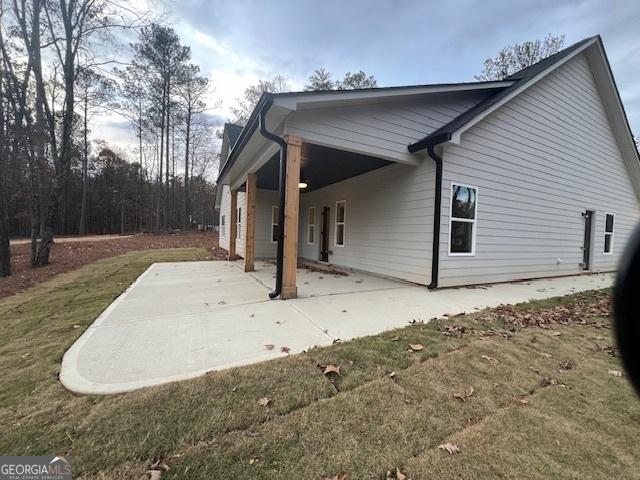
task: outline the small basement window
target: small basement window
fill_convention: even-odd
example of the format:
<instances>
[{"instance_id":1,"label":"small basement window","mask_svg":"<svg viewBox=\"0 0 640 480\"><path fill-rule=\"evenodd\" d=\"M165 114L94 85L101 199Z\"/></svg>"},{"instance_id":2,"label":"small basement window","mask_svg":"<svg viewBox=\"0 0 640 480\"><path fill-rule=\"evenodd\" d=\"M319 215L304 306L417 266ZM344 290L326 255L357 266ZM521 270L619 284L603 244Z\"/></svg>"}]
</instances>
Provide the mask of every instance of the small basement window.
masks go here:
<instances>
[{"instance_id":1,"label":"small basement window","mask_svg":"<svg viewBox=\"0 0 640 480\"><path fill-rule=\"evenodd\" d=\"M475 255L475 244L477 216L477 187L459 184L452 184L451 205L451 209L449 229L449 255L454 256L471 256Z\"/></svg>"},{"instance_id":2,"label":"small basement window","mask_svg":"<svg viewBox=\"0 0 640 480\"><path fill-rule=\"evenodd\" d=\"M278 230L279 220L279 206L272 206L271 223L271 242L275 244L278 240L278 234L279 228Z\"/></svg>"},{"instance_id":3,"label":"small basement window","mask_svg":"<svg viewBox=\"0 0 640 480\"><path fill-rule=\"evenodd\" d=\"M307 235L307 242L310 246L315 244L315 238L316 216L316 207L309 207L308 212Z\"/></svg>"},{"instance_id":4,"label":"small basement window","mask_svg":"<svg viewBox=\"0 0 640 480\"><path fill-rule=\"evenodd\" d=\"M238 207L237 210L236 234L236 239L240 239L241 237L241 233L242 213L242 207Z\"/></svg>"},{"instance_id":5,"label":"small basement window","mask_svg":"<svg viewBox=\"0 0 640 480\"><path fill-rule=\"evenodd\" d=\"M614 223L614 214L607 213L605 217L604 245L604 254L612 254L613 252Z\"/></svg>"},{"instance_id":6,"label":"small basement window","mask_svg":"<svg viewBox=\"0 0 640 480\"><path fill-rule=\"evenodd\" d=\"M337 201L336 204L335 236L334 242L335 246L340 247L344 247L345 243L345 231L346 209L346 201Z\"/></svg>"},{"instance_id":7,"label":"small basement window","mask_svg":"<svg viewBox=\"0 0 640 480\"><path fill-rule=\"evenodd\" d=\"M220 229L220 233L222 237L225 237L226 235L226 230L225 219L226 221L225 215L223 215L221 216Z\"/></svg>"}]
</instances>

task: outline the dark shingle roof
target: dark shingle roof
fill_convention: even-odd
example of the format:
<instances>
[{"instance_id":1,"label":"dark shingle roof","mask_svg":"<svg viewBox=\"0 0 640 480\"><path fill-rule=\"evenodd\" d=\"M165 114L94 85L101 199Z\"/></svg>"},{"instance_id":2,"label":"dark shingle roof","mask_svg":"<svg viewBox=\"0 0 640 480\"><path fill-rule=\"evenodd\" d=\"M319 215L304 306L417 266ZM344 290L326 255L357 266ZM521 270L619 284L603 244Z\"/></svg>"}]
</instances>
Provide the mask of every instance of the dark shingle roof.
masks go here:
<instances>
[{"instance_id":1,"label":"dark shingle roof","mask_svg":"<svg viewBox=\"0 0 640 480\"><path fill-rule=\"evenodd\" d=\"M227 132L229 139L229 149L231 150L235 144L241 133L243 129L243 126L231 123L225 123L225 129Z\"/></svg>"},{"instance_id":2,"label":"dark shingle roof","mask_svg":"<svg viewBox=\"0 0 640 480\"><path fill-rule=\"evenodd\" d=\"M437 144L442 143L450 139L453 133L465 125L478 115L499 102L531 79L563 59L587 43L598 37L589 37L566 48L538 62L511 75L505 79L515 81L514 84L499 91L467 110L448 123L437 129L422 139L408 146L409 152L415 152Z\"/></svg>"}]
</instances>

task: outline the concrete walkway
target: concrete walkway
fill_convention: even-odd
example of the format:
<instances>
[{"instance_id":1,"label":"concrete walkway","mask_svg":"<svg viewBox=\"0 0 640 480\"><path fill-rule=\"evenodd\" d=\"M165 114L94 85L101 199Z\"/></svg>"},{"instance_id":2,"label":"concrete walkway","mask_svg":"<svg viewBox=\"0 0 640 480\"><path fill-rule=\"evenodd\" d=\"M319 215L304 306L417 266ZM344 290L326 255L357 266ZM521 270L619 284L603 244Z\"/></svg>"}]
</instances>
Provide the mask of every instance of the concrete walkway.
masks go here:
<instances>
[{"instance_id":1,"label":"concrete walkway","mask_svg":"<svg viewBox=\"0 0 640 480\"><path fill-rule=\"evenodd\" d=\"M510 303L545 298L610 286L613 280L612 274L588 275L477 287L429 291L424 287L354 272L344 276L299 270L299 299L284 301L270 301L267 296L274 282L274 265L257 261L257 271L250 274L243 273L240 262L182 262L154 264L124 293L109 306L64 355L60 376L61 382L73 392L89 394L112 394L199 376L209 372L262 361L286 355L281 349L285 347L294 354L316 345L331 345L335 339L347 340L405 326L412 320L423 320Z\"/></svg>"}]
</instances>

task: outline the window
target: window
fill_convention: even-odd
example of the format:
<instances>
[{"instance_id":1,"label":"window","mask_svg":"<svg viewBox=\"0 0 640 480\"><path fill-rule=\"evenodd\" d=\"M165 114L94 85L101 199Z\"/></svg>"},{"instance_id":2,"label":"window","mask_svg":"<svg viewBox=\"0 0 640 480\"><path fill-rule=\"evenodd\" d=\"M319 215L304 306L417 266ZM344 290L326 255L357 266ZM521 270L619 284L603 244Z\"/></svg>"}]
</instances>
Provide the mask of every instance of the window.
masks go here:
<instances>
[{"instance_id":1,"label":"window","mask_svg":"<svg viewBox=\"0 0 640 480\"><path fill-rule=\"evenodd\" d=\"M220 229L220 233L222 237L225 237L226 235L225 214L221 216Z\"/></svg>"},{"instance_id":2,"label":"window","mask_svg":"<svg viewBox=\"0 0 640 480\"><path fill-rule=\"evenodd\" d=\"M236 232L236 239L240 239L241 238L241 234L242 214L242 208L238 206L237 211Z\"/></svg>"},{"instance_id":3,"label":"window","mask_svg":"<svg viewBox=\"0 0 640 480\"><path fill-rule=\"evenodd\" d=\"M452 184L451 205L451 209L449 231L449 255L456 256L471 256L475 255L475 243L477 215L477 187L468 186L459 184Z\"/></svg>"},{"instance_id":4,"label":"window","mask_svg":"<svg viewBox=\"0 0 640 480\"><path fill-rule=\"evenodd\" d=\"M346 207L346 201L338 201L336 204L336 210L335 233L335 239L334 244L338 247L344 247L345 243L345 229Z\"/></svg>"},{"instance_id":5,"label":"window","mask_svg":"<svg viewBox=\"0 0 640 480\"><path fill-rule=\"evenodd\" d=\"M316 209L315 207L309 207L308 212L307 235L307 243L310 245L314 245L315 243Z\"/></svg>"},{"instance_id":6,"label":"window","mask_svg":"<svg viewBox=\"0 0 640 480\"><path fill-rule=\"evenodd\" d=\"M278 227L279 223L279 206L272 206L271 225L271 242L275 244L278 240L278 235L279 231Z\"/></svg>"},{"instance_id":7,"label":"window","mask_svg":"<svg viewBox=\"0 0 640 480\"><path fill-rule=\"evenodd\" d=\"M607 213L605 217L604 245L604 254L613 254L613 247L614 225L614 215Z\"/></svg>"}]
</instances>

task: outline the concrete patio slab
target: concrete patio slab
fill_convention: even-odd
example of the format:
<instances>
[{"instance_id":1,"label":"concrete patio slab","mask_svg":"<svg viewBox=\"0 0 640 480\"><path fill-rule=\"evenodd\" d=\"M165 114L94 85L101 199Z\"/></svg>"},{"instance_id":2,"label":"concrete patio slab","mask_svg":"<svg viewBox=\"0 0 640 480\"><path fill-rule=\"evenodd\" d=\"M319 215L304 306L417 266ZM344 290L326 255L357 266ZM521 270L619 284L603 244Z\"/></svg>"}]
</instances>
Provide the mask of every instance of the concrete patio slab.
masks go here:
<instances>
[{"instance_id":1,"label":"concrete patio slab","mask_svg":"<svg viewBox=\"0 0 640 480\"><path fill-rule=\"evenodd\" d=\"M272 289L275 266L266 262L256 262L257 272L243 273L241 262L180 262L154 264L102 313L64 355L60 376L61 382L73 392L88 394L112 394L199 376L209 372L258 362L286 355L281 349L286 346L290 353L297 353L317 345L330 345L336 339L347 340L405 326L413 320L427 321L447 313L451 315L506 303L514 303L611 286L612 274L587 275L476 287L429 291L424 287L356 272L344 276L299 270L299 299L285 301L270 301L267 294Z\"/></svg>"},{"instance_id":2,"label":"concrete patio slab","mask_svg":"<svg viewBox=\"0 0 640 480\"><path fill-rule=\"evenodd\" d=\"M431 291L424 287L404 284L400 288L291 300L287 301L308 318L313 318L331 337L346 340L380 333L391 329L406 326L414 320L426 322L434 318L439 318L447 314L452 315L467 313L502 304L513 304L533 300L565 295L581 291L605 288L612 284L613 277L609 274L565 277L474 287L453 288Z\"/></svg>"},{"instance_id":3,"label":"concrete patio slab","mask_svg":"<svg viewBox=\"0 0 640 480\"><path fill-rule=\"evenodd\" d=\"M339 294L374 291L392 288L399 288L409 285L403 282L369 274L348 271L346 276L328 273L317 272L306 269L298 269L297 277L298 291L298 298L305 298ZM273 263L261 261L255 263L256 271L250 274L268 288L272 290L275 282L275 267ZM236 262L240 269L242 262Z\"/></svg>"}]
</instances>

